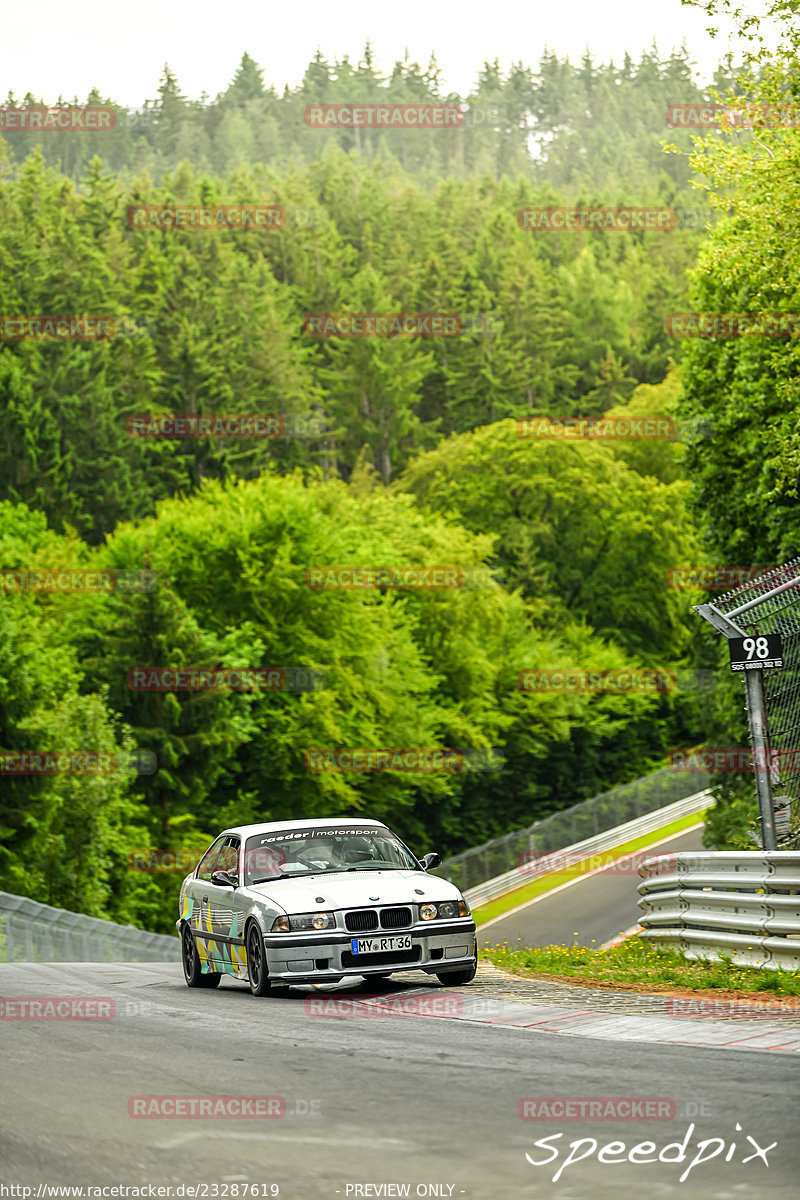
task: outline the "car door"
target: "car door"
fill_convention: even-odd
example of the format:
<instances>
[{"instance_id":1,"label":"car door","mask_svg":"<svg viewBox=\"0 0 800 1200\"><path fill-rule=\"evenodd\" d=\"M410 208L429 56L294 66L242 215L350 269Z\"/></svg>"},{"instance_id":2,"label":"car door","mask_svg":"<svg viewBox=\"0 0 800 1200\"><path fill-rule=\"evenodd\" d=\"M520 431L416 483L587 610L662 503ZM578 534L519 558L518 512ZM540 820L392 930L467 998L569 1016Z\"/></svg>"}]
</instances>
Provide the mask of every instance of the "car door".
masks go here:
<instances>
[{"instance_id":1,"label":"car door","mask_svg":"<svg viewBox=\"0 0 800 1200\"><path fill-rule=\"evenodd\" d=\"M214 950L221 958L225 972L238 976L245 973L243 926L245 911L237 901L240 889L218 885L211 882L209 886L209 903L212 929L214 934ZM213 864L213 871L226 871L238 884L241 878L240 871L241 839L235 835L228 835Z\"/></svg>"},{"instance_id":2,"label":"car door","mask_svg":"<svg viewBox=\"0 0 800 1200\"><path fill-rule=\"evenodd\" d=\"M201 963L205 964L207 958L211 959L210 967L214 970L222 970L222 965L217 963L218 948L214 944L213 908L215 904L217 893L222 890L211 883L211 877L227 839L222 834L212 845L200 861L194 878L186 892L193 901L190 919L197 943L198 953Z\"/></svg>"}]
</instances>

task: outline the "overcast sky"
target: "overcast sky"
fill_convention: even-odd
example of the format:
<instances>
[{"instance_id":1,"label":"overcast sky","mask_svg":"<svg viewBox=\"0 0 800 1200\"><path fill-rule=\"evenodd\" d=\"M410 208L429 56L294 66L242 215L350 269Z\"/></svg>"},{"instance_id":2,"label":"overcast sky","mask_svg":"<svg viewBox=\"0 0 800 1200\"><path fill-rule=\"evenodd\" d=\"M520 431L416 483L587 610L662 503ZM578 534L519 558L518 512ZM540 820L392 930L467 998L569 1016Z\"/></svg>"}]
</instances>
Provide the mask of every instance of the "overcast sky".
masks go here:
<instances>
[{"instance_id":1,"label":"overcast sky","mask_svg":"<svg viewBox=\"0 0 800 1200\"><path fill-rule=\"evenodd\" d=\"M726 49L729 26L720 21L721 35L713 40L704 32L710 20L699 10L682 6L679 0L531 0L441 1L423 0L341 0L324 3L319 0L247 0L32 0L30 7L16 0L0 0L0 96L12 89L19 98L29 91L52 104L58 96L83 98L93 85L116 102L137 108L155 93L164 62L168 62L187 96L198 98L204 90L213 96L227 86L245 49L264 69L266 81L280 88L300 82L305 66L319 46L328 59L347 54L357 62L367 38L373 43L379 67L387 71L406 52L424 66L435 49L447 88L465 95L470 89L484 59L497 57L504 68L519 60L534 67L545 47L578 60L588 46L596 59L620 61L626 49L635 57L655 40L664 54L686 41L704 83ZM760 0L744 0L747 11L761 12Z\"/></svg>"}]
</instances>

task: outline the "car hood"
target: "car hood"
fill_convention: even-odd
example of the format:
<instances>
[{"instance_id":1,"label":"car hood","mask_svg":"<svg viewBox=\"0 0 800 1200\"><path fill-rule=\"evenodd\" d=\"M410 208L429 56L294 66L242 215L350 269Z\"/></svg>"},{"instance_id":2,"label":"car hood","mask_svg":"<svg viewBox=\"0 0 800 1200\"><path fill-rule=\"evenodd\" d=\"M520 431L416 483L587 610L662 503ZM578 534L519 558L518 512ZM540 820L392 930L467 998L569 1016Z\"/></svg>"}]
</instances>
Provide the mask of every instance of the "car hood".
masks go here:
<instances>
[{"instance_id":1,"label":"car hood","mask_svg":"<svg viewBox=\"0 0 800 1200\"><path fill-rule=\"evenodd\" d=\"M462 895L453 884L421 871L367 871L363 872L339 872L295 879L288 878L252 886L246 889L287 913L294 914L334 909L391 905L460 899Z\"/></svg>"}]
</instances>

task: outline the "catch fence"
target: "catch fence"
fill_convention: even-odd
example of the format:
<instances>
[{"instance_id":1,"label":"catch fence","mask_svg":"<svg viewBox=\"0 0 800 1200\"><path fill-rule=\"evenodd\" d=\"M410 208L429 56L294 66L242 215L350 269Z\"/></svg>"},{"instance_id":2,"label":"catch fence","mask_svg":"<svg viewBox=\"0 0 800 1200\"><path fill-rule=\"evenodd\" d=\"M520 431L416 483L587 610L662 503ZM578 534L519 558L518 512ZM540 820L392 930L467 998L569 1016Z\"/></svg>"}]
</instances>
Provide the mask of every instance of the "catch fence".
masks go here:
<instances>
[{"instance_id":1,"label":"catch fence","mask_svg":"<svg viewBox=\"0 0 800 1200\"><path fill-rule=\"evenodd\" d=\"M652 774L619 786L533 823L528 826L448 858L436 872L448 878L463 891L513 870L522 862L578 843L706 789L709 784L709 773L701 770L681 771L664 768Z\"/></svg>"},{"instance_id":2,"label":"catch fence","mask_svg":"<svg viewBox=\"0 0 800 1200\"><path fill-rule=\"evenodd\" d=\"M797 848L800 841L800 666L800 558L796 558L721 596L712 603L696 606L696 611L729 639L743 637L755 639L780 634L782 667L744 671L754 775L761 819L761 844L765 850Z\"/></svg>"}]
</instances>

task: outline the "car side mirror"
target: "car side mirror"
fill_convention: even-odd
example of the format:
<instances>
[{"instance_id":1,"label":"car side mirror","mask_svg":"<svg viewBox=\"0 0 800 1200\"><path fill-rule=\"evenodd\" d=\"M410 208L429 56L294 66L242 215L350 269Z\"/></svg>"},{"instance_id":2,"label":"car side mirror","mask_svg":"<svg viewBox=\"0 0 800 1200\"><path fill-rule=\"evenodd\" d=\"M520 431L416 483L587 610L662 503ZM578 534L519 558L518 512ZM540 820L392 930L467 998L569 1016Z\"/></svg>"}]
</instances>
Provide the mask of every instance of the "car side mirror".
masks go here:
<instances>
[{"instance_id":1,"label":"car side mirror","mask_svg":"<svg viewBox=\"0 0 800 1200\"><path fill-rule=\"evenodd\" d=\"M219 886L237 887L237 879L231 875L228 871L222 870L212 872L211 880L212 884Z\"/></svg>"},{"instance_id":2,"label":"car side mirror","mask_svg":"<svg viewBox=\"0 0 800 1200\"><path fill-rule=\"evenodd\" d=\"M420 860L423 870L427 871L441 865L442 861L441 855L436 852L431 852L423 856Z\"/></svg>"}]
</instances>

